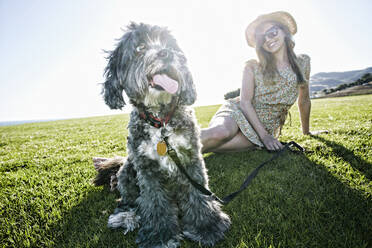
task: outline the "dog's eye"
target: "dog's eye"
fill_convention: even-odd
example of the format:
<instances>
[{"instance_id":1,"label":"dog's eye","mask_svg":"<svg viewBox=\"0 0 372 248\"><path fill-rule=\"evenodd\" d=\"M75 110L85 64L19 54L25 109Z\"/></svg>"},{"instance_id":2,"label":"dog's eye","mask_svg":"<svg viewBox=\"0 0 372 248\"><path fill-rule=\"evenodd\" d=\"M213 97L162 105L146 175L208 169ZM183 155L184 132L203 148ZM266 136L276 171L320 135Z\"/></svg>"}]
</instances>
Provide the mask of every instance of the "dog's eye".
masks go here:
<instances>
[{"instance_id":1,"label":"dog's eye","mask_svg":"<svg viewBox=\"0 0 372 248\"><path fill-rule=\"evenodd\" d=\"M147 47L143 44L140 45L136 47L136 52L140 53L144 51L146 48Z\"/></svg>"}]
</instances>

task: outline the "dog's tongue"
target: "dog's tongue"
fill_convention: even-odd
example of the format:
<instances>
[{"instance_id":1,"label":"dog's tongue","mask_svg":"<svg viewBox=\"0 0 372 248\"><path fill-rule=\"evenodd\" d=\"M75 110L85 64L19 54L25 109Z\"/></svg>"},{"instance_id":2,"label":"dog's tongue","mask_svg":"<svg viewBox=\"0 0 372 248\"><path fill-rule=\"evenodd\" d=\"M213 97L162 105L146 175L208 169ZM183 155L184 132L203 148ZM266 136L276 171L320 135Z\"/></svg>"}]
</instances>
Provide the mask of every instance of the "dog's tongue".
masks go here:
<instances>
[{"instance_id":1,"label":"dog's tongue","mask_svg":"<svg viewBox=\"0 0 372 248\"><path fill-rule=\"evenodd\" d=\"M162 87L166 91L172 94L176 93L178 89L178 82L168 77L167 75L163 74L156 74L153 78L153 83Z\"/></svg>"}]
</instances>

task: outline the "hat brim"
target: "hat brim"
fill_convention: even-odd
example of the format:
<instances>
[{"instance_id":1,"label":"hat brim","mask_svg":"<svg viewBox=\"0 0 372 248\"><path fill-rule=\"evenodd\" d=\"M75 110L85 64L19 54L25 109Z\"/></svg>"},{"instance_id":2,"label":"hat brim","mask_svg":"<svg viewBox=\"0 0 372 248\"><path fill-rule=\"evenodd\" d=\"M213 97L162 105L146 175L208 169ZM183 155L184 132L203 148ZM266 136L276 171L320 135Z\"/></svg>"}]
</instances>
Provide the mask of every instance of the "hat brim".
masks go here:
<instances>
[{"instance_id":1,"label":"hat brim","mask_svg":"<svg viewBox=\"0 0 372 248\"><path fill-rule=\"evenodd\" d=\"M256 46L256 40L255 35L257 27L261 24L265 22L269 22L272 21L280 23L288 27L289 31L293 36L297 31L297 26L296 22L292 16L287 12L283 11L278 11L272 13L261 15L258 17L251 23L248 26L245 33L247 42L249 46L254 47Z\"/></svg>"}]
</instances>

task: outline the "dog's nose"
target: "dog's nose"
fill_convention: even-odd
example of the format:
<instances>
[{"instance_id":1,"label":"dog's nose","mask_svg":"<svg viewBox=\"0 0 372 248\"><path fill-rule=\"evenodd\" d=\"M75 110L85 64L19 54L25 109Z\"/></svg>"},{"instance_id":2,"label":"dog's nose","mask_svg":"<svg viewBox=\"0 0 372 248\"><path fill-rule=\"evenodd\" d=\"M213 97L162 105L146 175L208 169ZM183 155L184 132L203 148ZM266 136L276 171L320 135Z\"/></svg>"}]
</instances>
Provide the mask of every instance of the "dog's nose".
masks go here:
<instances>
[{"instance_id":1,"label":"dog's nose","mask_svg":"<svg viewBox=\"0 0 372 248\"><path fill-rule=\"evenodd\" d=\"M172 55L170 51L166 49L163 49L159 51L158 54L159 58L166 59L171 59L172 57Z\"/></svg>"}]
</instances>

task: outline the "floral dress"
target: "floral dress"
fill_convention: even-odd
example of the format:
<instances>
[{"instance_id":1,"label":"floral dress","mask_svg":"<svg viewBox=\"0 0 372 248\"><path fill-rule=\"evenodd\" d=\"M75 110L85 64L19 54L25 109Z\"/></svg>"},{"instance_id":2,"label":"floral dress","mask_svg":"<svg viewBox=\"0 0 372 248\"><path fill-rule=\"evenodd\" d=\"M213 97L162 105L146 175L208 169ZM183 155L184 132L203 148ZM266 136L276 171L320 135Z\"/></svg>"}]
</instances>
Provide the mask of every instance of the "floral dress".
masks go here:
<instances>
[{"instance_id":1,"label":"floral dress","mask_svg":"<svg viewBox=\"0 0 372 248\"><path fill-rule=\"evenodd\" d=\"M279 137L282 126L283 126L289 110L296 100L298 96L298 85L295 73L290 68L286 68L278 71L280 73L274 79L274 84L264 84L262 70L256 61L253 65L254 65L255 90L252 104L257 114L258 118L268 132L275 137ZM240 109L240 97L236 97L228 100L220 107L213 118L220 117L230 117L234 119L239 127L242 133L247 137L249 141L258 146L263 147L263 145L257 134ZM303 54L297 56L299 65L306 79L310 72L310 56Z\"/></svg>"}]
</instances>

